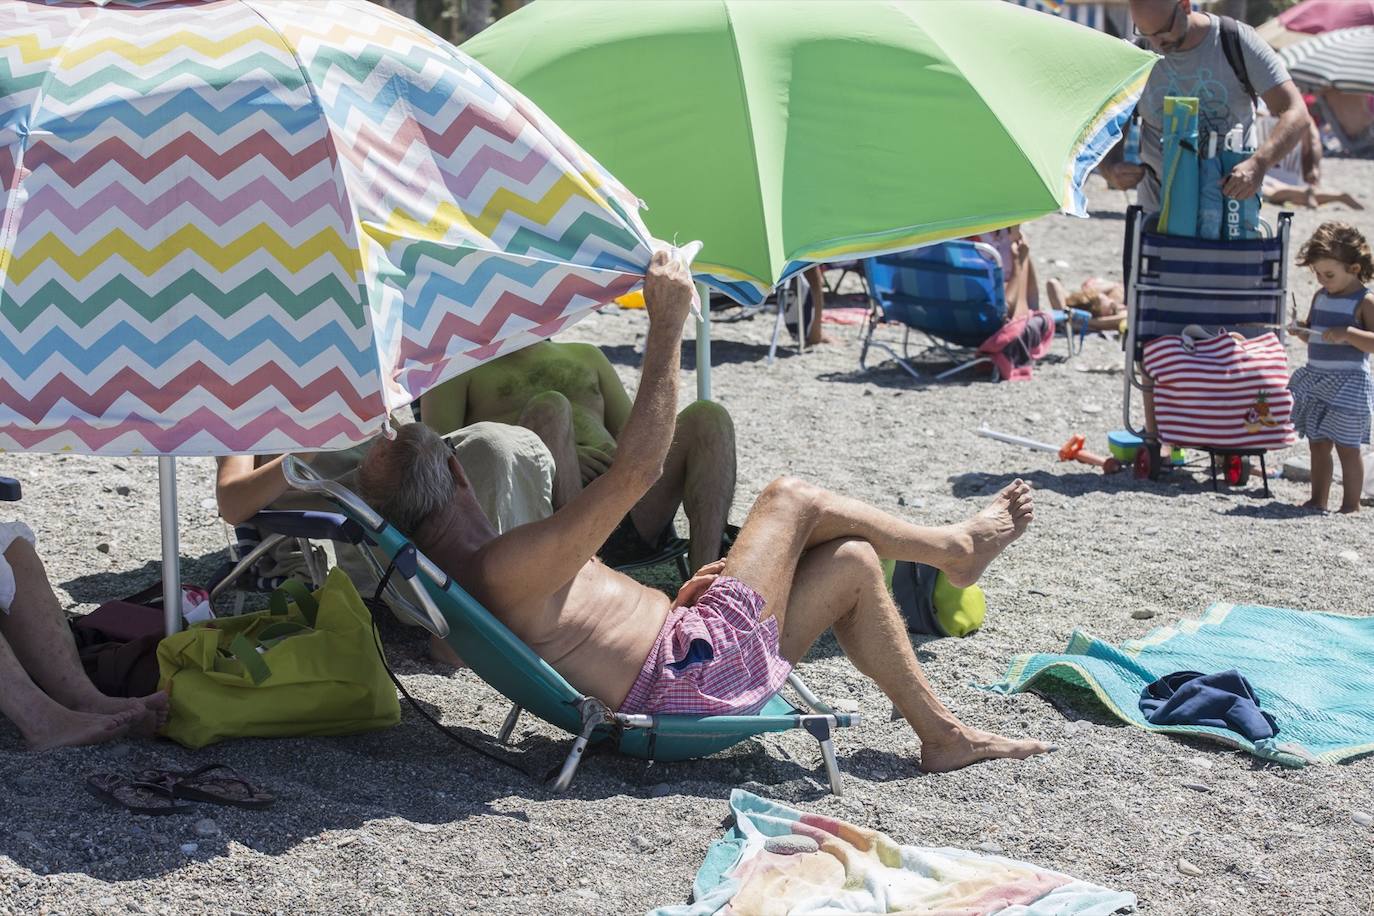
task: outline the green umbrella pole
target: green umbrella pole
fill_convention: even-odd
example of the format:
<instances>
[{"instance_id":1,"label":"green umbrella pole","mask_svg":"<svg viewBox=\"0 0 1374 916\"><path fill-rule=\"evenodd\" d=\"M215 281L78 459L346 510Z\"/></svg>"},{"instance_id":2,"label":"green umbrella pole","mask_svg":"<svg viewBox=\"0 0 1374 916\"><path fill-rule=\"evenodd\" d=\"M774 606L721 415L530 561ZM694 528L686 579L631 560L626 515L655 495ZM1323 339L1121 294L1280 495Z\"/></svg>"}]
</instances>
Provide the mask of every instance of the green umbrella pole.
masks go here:
<instances>
[{"instance_id":1,"label":"green umbrella pole","mask_svg":"<svg viewBox=\"0 0 1374 916\"><path fill-rule=\"evenodd\" d=\"M701 318L697 321L696 334L696 366L697 396L699 400L711 401L710 313L710 291L704 283L697 282L696 287L701 306Z\"/></svg>"}]
</instances>

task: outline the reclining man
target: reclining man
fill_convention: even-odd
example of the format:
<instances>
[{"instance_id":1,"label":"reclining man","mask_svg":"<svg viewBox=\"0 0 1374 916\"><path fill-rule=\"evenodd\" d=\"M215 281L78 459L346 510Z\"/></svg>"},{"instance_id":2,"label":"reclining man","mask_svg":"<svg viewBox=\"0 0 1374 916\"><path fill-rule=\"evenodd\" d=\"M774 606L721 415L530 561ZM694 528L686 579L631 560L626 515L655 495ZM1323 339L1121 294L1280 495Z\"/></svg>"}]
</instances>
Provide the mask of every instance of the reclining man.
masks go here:
<instances>
[{"instance_id":1,"label":"reclining man","mask_svg":"<svg viewBox=\"0 0 1374 916\"><path fill-rule=\"evenodd\" d=\"M363 462L358 480L363 496L580 691L624 712L701 715L757 713L819 636L831 627L850 660L888 695L922 741L921 764L928 771L947 771L992 757L1022 758L1054 749L1038 741L1010 739L968 728L941 704L924 678L886 584L879 557L923 561L943 569L954 585L968 585L1033 521L1030 489L1020 480L1004 489L986 509L961 524L936 528L915 526L861 503L794 479L776 479L757 498L727 559L708 564L683 586L675 601L604 566L592 552L662 474L674 427L681 334L692 294L687 269L659 253L646 280L645 297L650 320L640 385L611 466L548 518L497 534L484 522L461 462L432 430L420 423L402 427L395 441L379 441Z\"/></svg>"},{"instance_id":2,"label":"reclining man","mask_svg":"<svg viewBox=\"0 0 1374 916\"><path fill-rule=\"evenodd\" d=\"M472 423L493 421L526 427L537 434L555 459L554 509L564 506L617 460L617 446L631 409L631 401L608 358L594 345L543 341L475 368L425 394L420 401L422 421L443 435ZM735 485L735 443L731 417L719 404L700 400L680 411L661 477L628 512L598 554L613 567L658 552L673 536L673 519L682 504L689 524L691 569L719 558Z\"/></svg>"}]
</instances>

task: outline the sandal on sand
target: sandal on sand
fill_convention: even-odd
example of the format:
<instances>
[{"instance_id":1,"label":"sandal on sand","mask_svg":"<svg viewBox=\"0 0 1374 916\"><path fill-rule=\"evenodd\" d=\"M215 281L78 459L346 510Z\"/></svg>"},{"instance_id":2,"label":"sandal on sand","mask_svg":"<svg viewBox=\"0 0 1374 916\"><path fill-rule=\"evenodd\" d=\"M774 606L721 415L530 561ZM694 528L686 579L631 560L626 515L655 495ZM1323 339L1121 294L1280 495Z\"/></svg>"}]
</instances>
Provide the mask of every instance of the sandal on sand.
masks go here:
<instances>
[{"instance_id":1,"label":"sandal on sand","mask_svg":"<svg viewBox=\"0 0 1374 916\"><path fill-rule=\"evenodd\" d=\"M173 770L147 770L140 774L140 780L158 785L175 798L253 809L265 809L275 802L274 796L255 787L227 765L211 763L186 772Z\"/></svg>"},{"instance_id":2,"label":"sandal on sand","mask_svg":"<svg viewBox=\"0 0 1374 916\"><path fill-rule=\"evenodd\" d=\"M149 815L165 815L183 813L193 810L191 806L177 803L168 789L159 783L132 780L125 776L114 773L103 772L89 775L85 782L86 789L97 798L106 803L124 808L134 813Z\"/></svg>"}]
</instances>

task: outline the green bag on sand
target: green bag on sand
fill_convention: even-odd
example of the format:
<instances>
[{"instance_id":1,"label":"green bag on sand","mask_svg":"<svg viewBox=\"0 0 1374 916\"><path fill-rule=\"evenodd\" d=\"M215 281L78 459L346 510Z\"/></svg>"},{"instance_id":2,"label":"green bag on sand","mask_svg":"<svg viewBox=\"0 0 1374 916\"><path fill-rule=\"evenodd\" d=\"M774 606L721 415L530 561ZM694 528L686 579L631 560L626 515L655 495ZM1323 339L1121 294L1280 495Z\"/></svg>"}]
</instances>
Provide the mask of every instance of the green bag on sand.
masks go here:
<instances>
[{"instance_id":1,"label":"green bag on sand","mask_svg":"<svg viewBox=\"0 0 1374 916\"><path fill-rule=\"evenodd\" d=\"M194 749L228 738L344 735L389 727L400 722L399 700L374 641L372 618L349 577L336 567L315 594L293 579L271 596L271 611L211 620L163 639L157 648L161 688L170 692L170 717L161 734Z\"/></svg>"},{"instance_id":2,"label":"green bag on sand","mask_svg":"<svg viewBox=\"0 0 1374 916\"><path fill-rule=\"evenodd\" d=\"M976 585L961 589L951 585L943 573L929 565L909 562L883 560L887 581L895 601L906 620L909 632L928 635L956 637L966 636L982 627L986 612L986 600L982 589Z\"/></svg>"}]
</instances>

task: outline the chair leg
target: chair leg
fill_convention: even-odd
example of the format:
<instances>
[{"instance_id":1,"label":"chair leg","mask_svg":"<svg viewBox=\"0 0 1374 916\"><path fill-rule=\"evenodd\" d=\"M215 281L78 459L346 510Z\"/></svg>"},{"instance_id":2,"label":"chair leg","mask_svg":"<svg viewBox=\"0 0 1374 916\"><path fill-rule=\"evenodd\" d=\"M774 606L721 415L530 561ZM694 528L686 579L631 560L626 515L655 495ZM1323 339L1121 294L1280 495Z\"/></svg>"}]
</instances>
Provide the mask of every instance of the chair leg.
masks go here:
<instances>
[{"instance_id":1,"label":"chair leg","mask_svg":"<svg viewBox=\"0 0 1374 916\"><path fill-rule=\"evenodd\" d=\"M592 735L597 727L611 720L609 710L598 700L585 696L580 703L583 722L583 730L574 741L566 759L552 787L554 793L561 793L567 789L576 771Z\"/></svg>"},{"instance_id":2,"label":"chair leg","mask_svg":"<svg viewBox=\"0 0 1374 916\"><path fill-rule=\"evenodd\" d=\"M957 365L936 375L935 379L942 380L978 365L992 361L986 357L980 357Z\"/></svg>"},{"instance_id":3,"label":"chair leg","mask_svg":"<svg viewBox=\"0 0 1374 916\"><path fill-rule=\"evenodd\" d=\"M507 745L511 736L516 726L522 712L522 707L518 704L513 704L502 725L497 737L498 744Z\"/></svg>"},{"instance_id":4,"label":"chair leg","mask_svg":"<svg viewBox=\"0 0 1374 916\"><path fill-rule=\"evenodd\" d=\"M826 769L828 780L832 794L839 796L843 794L841 778L831 737L832 729L831 718L824 716L809 717L804 721L804 726L809 733L818 740Z\"/></svg>"},{"instance_id":5,"label":"chair leg","mask_svg":"<svg viewBox=\"0 0 1374 916\"><path fill-rule=\"evenodd\" d=\"M783 294L780 290L777 297L777 304L778 308L772 336L766 361L766 365L771 366L774 361L778 344L785 320L785 306L783 300Z\"/></svg>"},{"instance_id":6,"label":"chair leg","mask_svg":"<svg viewBox=\"0 0 1374 916\"><path fill-rule=\"evenodd\" d=\"M236 564L228 574L211 588L211 601L216 599L245 573L251 570L259 559L284 539L284 535L274 534L266 537L240 560Z\"/></svg>"}]
</instances>

